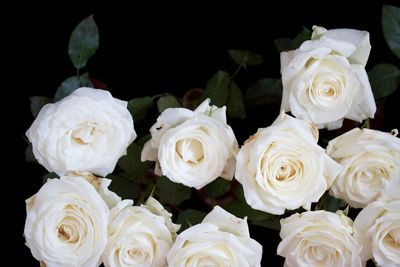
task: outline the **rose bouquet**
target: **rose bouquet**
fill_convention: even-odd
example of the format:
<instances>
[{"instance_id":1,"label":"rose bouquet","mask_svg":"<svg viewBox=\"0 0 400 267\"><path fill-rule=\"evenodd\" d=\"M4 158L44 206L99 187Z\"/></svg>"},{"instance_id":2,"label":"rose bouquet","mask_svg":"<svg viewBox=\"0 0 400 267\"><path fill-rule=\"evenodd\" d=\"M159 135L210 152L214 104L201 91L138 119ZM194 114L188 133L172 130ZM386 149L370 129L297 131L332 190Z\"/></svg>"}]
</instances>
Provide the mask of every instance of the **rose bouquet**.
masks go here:
<instances>
[{"instance_id":1,"label":"rose bouquet","mask_svg":"<svg viewBox=\"0 0 400 267\"><path fill-rule=\"evenodd\" d=\"M204 89L190 89L181 97L166 93L123 101L114 97L104 84L82 70L99 45L99 32L91 15L81 22L72 32L68 52L78 74L65 80L57 90L54 99L36 96L31 98L31 108L35 119L26 134L30 143L26 153L48 171L38 192L26 201L25 241L33 256L44 266L192 266L261 266L263 247L249 229L249 224L278 230L282 241L276 249L277 254L285 258L285 266L364 266L371 258L378 266L398 266L400 262L400 143L397 129L387 132L369 128L377 110L377 103L395 91L400 84L400 71L395 65L379 64L367 73L366 66L371 48L368 32L351 29L328 29L318 26L306 29L294 39L278 39L275 43L281 54L281 79L261 79L243 93L234 80L241 69L263 64L262 56L247 50L230 50L229 55L238 67L233 74L220 70L209 80ZM248 133L245 142L238 142L231 119L245 120L247 107L254 105L260 107L278 100L280 109L273 124ZM383 30L389 46L399 58L400 8L383 6ZM135 127L145 119L152 125L143 135Z\"/></svg>"}]
</instances>

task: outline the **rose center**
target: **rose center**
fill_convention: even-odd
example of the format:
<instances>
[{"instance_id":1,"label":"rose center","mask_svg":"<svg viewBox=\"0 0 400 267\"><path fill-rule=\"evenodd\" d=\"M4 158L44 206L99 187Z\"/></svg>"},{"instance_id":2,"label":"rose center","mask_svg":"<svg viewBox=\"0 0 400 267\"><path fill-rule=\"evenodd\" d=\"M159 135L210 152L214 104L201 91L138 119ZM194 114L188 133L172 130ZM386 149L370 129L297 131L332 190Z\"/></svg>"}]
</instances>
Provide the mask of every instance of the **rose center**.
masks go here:
<instances>
[{"instance_id":1,"label":"rose center","mask_svg":"<svg viewBox=\"0 0 400 267\"><path fill-rule=\"evenodd\" d=\"M142 262L142 263L146 261L146 259L148 256L148 254L144 251L138 248L132 248L127 251L129 257L134 258L136 263Z\"/></svg>"},{"instance_id":2,"label":"rose center","mask_svg":"<svg viewBox=\"0 0 400 267\"><path fill-rule=\"evenodd\" d=\"M222 267L227 266L231 266L230 262L226 259L226 258L215 255L200 255L198 260L196 259L197 257L193 259L193 261L197 261L195 265L197 266L206 267L214 267L218 266Z\"/></svg>"},{"instance_id":3,"label":"rose center","mask_svg":"<svg viewBox=\"0 0 400 267\"><path fill-rule=\"evenodd\" d=\"M276 179L279 181L287 180L291 180L295 177L296 173L296 162L281 162L279 167L276 173Z\"/></svg>"},{"instance_id":4,"label":"rose center","mask_svg":"<svg viewBox=\"0 0 400 267\"><path fill-rule=\"evenodd\" d=\"M322 94L326 96L332 96L334 93L334 89L331 87L327 87L329 88L325 88L322 90Z\"/></svg>"},{"instance_id":5,"label":"rose center","mask_svg":"<svg viewBox=\"0 0 400 267\"><path fill-rule=\"evenodd\" d=\"M311 247L307 249L307 251L308 255L307 255L311 262L317 263L318 262L324 262L329 256L333 256L331 255L331 251L327 251L325 248L317 246L311 246Z\"/></svg>"},{"instance_id":6,"label":"rose center","mask_svg":"<svg viewBox=\"0 0 400 267\"><path fill-rule=\"evenodd\" d=\"M315 59L311 61L309 68L312 69L311 65L318 66L314 73L313 77L310 79L310 82L307 87L308 96L312 103L318 106L323 106L328 107L335 106L340 99L340 95L346 94L346 79L343 73L341 68L338 64L331 60L317 60Z\"/></svg>"},{"instance_id":7,"label":"rose center","mask_svg":"<svg viewBox=\"0 0 400 267\"><path fill-rule=\"evenodd\" d=\"M204 158L203 148L201 143L197 140L193 139L182 139L184 140L179 140L176 144L176 150L178 154L184 161L189 163L196 164Z\"/></svg>"},{"instance_id":8,"label":"rose center","mask_svg":"<svg viewBox=\"0 0 400 267\"><path fill-rule=\"evenodd\" d=\"M58 238L69 243L74 243L78 241L79 237L76 230L72 225L64 224L60 224L57 230L57 232Z\"/></svg>"},{"instance_id":9,"label":"rose center","mask_svg":"<svg viewBox=\"0 0 400 267\"><path fill-rule=\"evenodd\" d=\"M373 166L366 169L361 173L362 179L365 182L369 182L373 180L375 179L373 178L379 178L383 177L385 178L389 177L390 174L389 174L388 170L387 170L381 166ZM381 180L380 178L379 180Z\"/></svg>"},{"instance_id":10,"label":"rose center","mask_svg":"<svg viewBox=\"0 0 400 267\"><path fill-rule=\"evenodd\" d=\"M210 257L205 257L207 258L202 258L198 263L199 266L203 266L206 267L211 266L209 267L214 266L218 266L218 264L214 259Z\"/></svg>"},{"instance_id":11,"label":"rose center","mask_svg":"<svg viewBox=\"0 0 400 267\"><path fill-rule=\"evenodd\" d=\"M386 244L391 247L396 249L400 249L400 228L392 230L385 236L385 238L384 239Z\"/></svg>"},{"instance_id":12,"label":"rose center","mask_svg":"<svg viewBox=\"0 0 400 267\"><path fill-rule=\"evenodd\" d=\"M71 134L72 138L76 143L84 145L92 143L94 141L95 137L99 132L98 128L96 123L95 123L88 122L84 124L73 130Z\"/></svg>"}]
</instances>

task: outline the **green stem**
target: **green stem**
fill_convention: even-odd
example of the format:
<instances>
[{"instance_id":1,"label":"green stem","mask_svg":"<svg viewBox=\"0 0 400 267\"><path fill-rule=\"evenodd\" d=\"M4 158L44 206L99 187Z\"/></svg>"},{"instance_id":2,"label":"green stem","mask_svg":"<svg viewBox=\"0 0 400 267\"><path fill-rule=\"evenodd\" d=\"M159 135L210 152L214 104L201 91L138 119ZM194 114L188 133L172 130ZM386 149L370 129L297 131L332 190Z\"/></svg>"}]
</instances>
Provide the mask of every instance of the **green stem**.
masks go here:
<instances>
[{"instance_id":1,"label":"green stem","mask_svg":"<svg viewBox=\"0 0 400 267\"><path fill-rule=\"evenodd\" d=\"M366 128L369 129L370 127L370 120L368 117L364 122L363 126L362 127L362 128Z\"/></svg>"},{"instance_id":2,"label":"green stem","mask_svg":"<svg viewBox=\"0 0 400 267\"><path fill-rule=\"evenodd\" d=\"M232 82L237 75L241 69L244 65L243 66L243 62L240 64L239 65L237 69L236 69L234 73L231 77Z\"/></svg>"}]
</instances>

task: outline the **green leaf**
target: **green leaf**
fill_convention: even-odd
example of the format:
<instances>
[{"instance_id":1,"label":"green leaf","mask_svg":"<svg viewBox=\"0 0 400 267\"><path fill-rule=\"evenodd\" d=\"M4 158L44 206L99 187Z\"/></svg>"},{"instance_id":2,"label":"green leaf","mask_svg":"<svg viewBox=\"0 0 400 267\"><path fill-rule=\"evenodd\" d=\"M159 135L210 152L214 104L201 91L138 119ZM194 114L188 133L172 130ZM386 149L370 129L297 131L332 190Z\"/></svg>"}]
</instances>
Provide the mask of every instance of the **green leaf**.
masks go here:
<instances>
[{"instance_id":1,"label":"green leaf","mask_svg":"<svg viewBox=\"0 0 400 267\"><path fill-rule=\"evenodd\" d=\"M143 204L146 202L146 201L150 196L153 197L154 191L156 187L155 183L152 181L150 182L146 181L146 186L144 189L140 190L140 198L136 201L136 205ZM168 211L168 207L164 207L167 209Z\"/></svg>"},{"instance_id":2,"label":"green leaf","mask_svg":"<svg viewBox=\"0 0 400 267\"><path fill-rule=\"evenodd\" d=\"M388 5L384 5L382 11L382 28L383 32L386 42L396 56L400 59L400 8L398 7Z\"/></svg>"},{"instance_id":3,"label":"green leaf","mask_svg":"<svg viewBox=\"0 0 400 267\"><path fill-rule=\"evenodd\" d=\"M193 209L188 209L179 213L176 224L181 224L180 232L196 224L201 223L204 218L207 214L206 212L200 211Z\"/></svg>"},{"instance_id":4,"label":"green leaf","mask_svg":"<svg viewBox=\"0 0 400 267\"><path fill-rule=\"evenodd\" d=\"M50 178L51 179L59 178L59 177L56 173L52 172L45 174L42 178L43 184L47 182Z\"/></svg>"},{"instance_id":5,"label":"green leaf","mask_svg":"<svg viewBox=\"0 0 400 267\"><path fill-rule=\"evenodd\" d=\"M85 73L79 76L74 76L70 77L63 81L61 85L58 88L55 95L54 100L55 102L60 100L71 94L72 92L81 87L93 87L93 85L90 79L89 78L89 73Z\"/></svg>"},{"instance_id":6,"label":"green leaf","mask_svg":"<svg viewBox=\"0 0 400 267\"><path fill-rule=\"evenodd\" d=\"M282 84L281 79L273 79L267 78L258 81L254 84L248 88L245 94L245 100L246 104L250 106L263 105L273 103L277 103L281 101L282 93L283 89L282 88Z\"/></svg>"},{"instance_id":7,"label":"green leaf","mask_svg":"<svg viewBox=\"0 0 400 267\"><path fill-rule=\"evenodd\" d=\"M292 41L294 40L287 38L279 38L274 40L274 44L275 46L279 53L280 52L287 51L291 50L292 46Z\"/></svg>"},{"instance_id":8,"label":"green leaf","mask_svg":"<svg viewBox=\"0 0 400 267\"><path fill-rule=\"evenodd\" d=\"M151 167L152 163L148 161L142 162L141 159L141 152L146 141L150 139L150 135L148 135L135 142L130 145L127 150L127 154L121 157L118 162L118 166L126 173L127 173L132 180L139 179L143 178Z\"/></svg>"},{"instance_id":9,"label":"green leaf","mask_svg":"<svg viewBox=\"0 0 400 267\"><path fill-rule=\"evenodd\" d=\"M219 107L221 107L226 104L227 101L229 96L230 91L229 90L231 80L229 75L227 72L223 71L218 71L207 83L204 93L204 98L210 98L212 103L213 104Z\"/></svg>"},{"instance_id":10,"label":"green leaf","mask_svg":"<svg viewBox=\"0 0 400 267\"><path fill-rule=\"evenodd\" d=\"M228 52L232 60L239 65L243 65L246 69L247 65L252 66L256 66L261 64L264 62L262 56L259 54L254 53L248 50L229 50Z\"/></svg>"},{"instance_id":11,"label":"green leaf","mask_svg":"<svg viewBox=\"0 0 400 267\"><path fill-rule=\"evenodd\" d=\"M224 207L223 208L238 217L239 217L243 218L247 216L249 220L261 221L269 218L274 215L265 212L256 210L250 207L247 203L239 201L235 201L230 203L222 206Z\"/></svg>"},{"instance_id":12,"label":"green leaf","mask_svg":"<svg viewBox=\"0 0 400 267\"><path fill-rule=\"evenodd\" d=\"M238 185L234 191L234 194L235 198L241 202L246 202L244 195L244 193L243 188L241 184L238 184Z\"/></svg>"},{"instance_id":13,"label":"green leaf","mask_svg":"<svg viewBox=\"0 0 400 267\"><path fill-rule=\"evenodd\" d=\"M225 194L230 184L230 181L227 181L227 180L220 177L217 179L205 186L205 190L207 194L208 198L217 198Z\"/></svg>"},{"instance_id":14,"label":"green leaf","mask_svg":"<svg viewBox=\"0 0 400 267\"><path fill-rule=\"evenodd\" d=\"M83 68L86 64L88 60L96 51L99 45L99 34L97 26L94 20L92 15L80 22L73 31L71 35L69 43L68 52L70 58L74 66L78 69Z\"/></svg>"},{"instance_id":15,"label":"green leaf","mask_svg":"<svg viewBox=\"0 0 400 267\"><path fill-rule=\"evenodd\" d=\"M373 69L368 72L370 82L374 95L375 99L380 99L385 97L389 95L395 91L398 87L400 82L400 70L395 66L391 64L377 64Z\"/></svg>"},{"instance_id":16,"label":"green leaf","mask_svg":"<svg viewBox=\"0 0 400 267\"><path fill-rule=\"evenodd\" d=\"M89 74L87 72L79 76L80 86L81 87L89 87L93 88L93 84L89 78Z\"/></svg>"},{"instance_id":17,"label":"green leaf","mask_svg":"<svg viewBox=\"0 0 400 267\"><path fill-rule=\"evenodd\" d=\"M328 211L335 212L348 204L341 200L330 195L328 191L326 191L319 201L315 207L315 210L324 210Z\"/></svg>"},{"instance_id":18,"label":"green leaf","mask_svg":"<svg viewBox=\"0 0 400 267\"><path fill-rule=\"evenodd\" d=\"M51 99L48 98L44 96L33 96L29 98L30 100L30 107L33 117L36 118L43 106L51 102Z\"/></svg>"},{"instance_id":19,"label":"green leaf","mask_svg":"<svg viewBox=\"0 0 400 267\"><path fill-rule=\"evenodd\" d=\"M303 26L303 31L298 34L293 40L291 44L291 49L298 49L304 41L312 39L311 38L312 32L306 28L304 27Z\"/></svg>"},{"instance_id":20,"label":"green leaf","mask_svg":"<svg viewBox=\"0 0 400 267\"><path fill-rule=\"evenodd\" d=\"M184 201L190 198L191 194L191 189L181 184L175 183L171 181L166 177L162 176L157 179L156 185L157 184L158 192L160 200L164 203L168 203L174 205L178 205L182 203Z\"/></svg>"},{"instance_id":21,"label":"green leaf","mask_svg":"<svg viewBox=\"0 0 400 267\"><path fill-rule=\"evenodd\" d=\"M298 34L294 39L286 38L282 38L276 39L274 40L274 44L276 48L279 52L281 52L298 49L304 41L310 40L311 38L312 32L303 26L303 31Z\"/></svg>"},{"instance_id":22,"label":"green leaf","mask_svg":"<svg viewBox=\"0 0 400 267\"><path fill-rule=\"evenodd\" d=\"M78 77L74 76L68 78L64 81L62 83L58 88L54 97L54 101L56 102L71 94L72 92L80 87L80 81Z\"/></svg>"},{"instance_id":23,"label":"green leaf","mask_svg":"<svg viewBox=\"0 0 400 267\"><path fill-rule=\"evenodd\" d=\"M128 109L131 113L135 122L142 119L145 118L148 111L153 105L153 97L146 96L146 97L139 98L135 98L129 101L128 104Z\"/></svg>"},{"instance_id":24,"label":"green leaf","mask_svg":"<svg viewBox=\"0 0 400 267\"><path fill-rule=\"evenodd\" d=\"M26 147L25 152L25 161L28 162L37 163L37 161L33 153L32 145L31 143Z\"/></svg>"},{"instance_id":25,"label":"green leaf","mask_svg":"<svg viewBox=\"0 0 400 267\"><path fill-rule=\"evenodd\" d=\"M161 114L165 109L170 108L181 107L181 105L177 98L175 96L171 95L165 95L167 96L160 97L157 103L158 110Z\"/></svg>"},{"instance_id":26,"label":"green leaf","mask_svg":"<svg viewBox=\"0 0 400 267\"><path fill-rule=\"evenodd\" d=\"M108 174L107 178L112 180L112 181L109 187L110 190L118 193L118 195L124 199L135 199L140 195L140 191L136 183L132 181L130 177L127 175L123 173L118 173L120 174Z\"/></svg>"},{"instance_id":27,"label":"green leaf","mask_svg":"<svg viewBox=\"0 0 400 267\"><path fill-rule=\"evenodd\" d=\"M246 112L243 97L243 95L241 91L236 84L232 81L230 88L230 92L227 104L227 112L230 117L244 119L246 116Z\"/></svg>"}]
</instances>

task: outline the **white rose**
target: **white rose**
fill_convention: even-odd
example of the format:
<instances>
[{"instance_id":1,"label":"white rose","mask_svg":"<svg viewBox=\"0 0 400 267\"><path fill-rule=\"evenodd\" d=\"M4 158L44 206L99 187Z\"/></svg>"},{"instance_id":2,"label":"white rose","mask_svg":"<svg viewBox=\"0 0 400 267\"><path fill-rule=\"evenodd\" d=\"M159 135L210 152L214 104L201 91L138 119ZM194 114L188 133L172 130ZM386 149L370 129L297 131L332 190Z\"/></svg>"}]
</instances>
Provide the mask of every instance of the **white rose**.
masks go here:
<instances>
[{"instance_id":1,"label":"white rose","mask_svg":"<svg viewBox=\"0 0 400 267\"><path fill-rule=\"evenodd\" d=\"M337 214L321 210L319 211L310 211L300 214L296 213L289 217L281 220L281 228L280 235L282 240L278 247L277 251L278 255L285 257L285 267L298 266L302 267L311 266L333 266L337 267L344 266L349 266L354 267L361 266L365 266L365 262L362 262L359 254L361 249L360 246L353 237L352 221L342 213Z\"/></svg>"},{"instance_id":2,"label":"white rose","mask_svg":"<svg viewBox=\"0 0 400 267\"><path fill-rule=\"evenodd\" d=\"M226 107L218 108L215 106L209 106L210 101L208 98L194 111L183 108L169 108L162 113L150 130L152 137L144 146L141 157L143 162L144 160L156 161L156 174L167 176L171 181L199 189L214 180L220 176L229 180L233 178L235 163L235 157L238 147L236 139L231 127L226 124Z\"/></svg>"},{"instance_id":3,"label":"white rose","mask_svg":"<svg viewBox=\"0 0 400 267\"><path fill-rule=\"evenodd\" d=\"M72 176L79 176L84 178L90 183L91 183L110 209L117 205L121 200L121 197L116 194L116 193L109 190L108 188L111 183L110 179L98 177L90 173L86 172L72 172L67 175Z\"/></svg>"},{"instance_id":4,"label":"white rose","mask_svg":"<svg viewBox=\"0 0 400 267\"><path fill-rule=\"evenodd\" d=\"M281 67L283 90L281 109L289 111L298 118L302 118L317 124L319 128L326 128L331 129L340 128L345 117L360 122L368 117L373 118L376 111L376 106L369 81L365 70L365 66L371 49L368 32L346 29L327 30L323 28L314 26L312 40L306 41L296 50L281 53Z\"/></svg>"},{"instance_id":5,"label":"white rose","mask_svg":"<svg viewBox=\"0 0 400 267\"><path fill-rule=\"evenodd\" d=\"M318 129L313 125L305 121L293 118L282 112L275 122L267 128L261 128L245 142L237 156L236 179L243 185L244 193L247 203L253 208L275 214L283 214L286 209L296 209L302 206L309 210L312 202L317 202L324 193L330 186L341 169L340 165L327 156L322 148L318 146Z\"/></svg>"},{"instance_id":6,"label":"white rose","mask_svg":"<svg viewBox=\"0 0 400 267\"><path fill-rule=\"evenodd\" d=\"M330 141L326 150L329 155L344 167L342 171L331 187L330 193L335 197L343 199L353 207L360 208L376 200L384 186L385 181L400 178L400 139L388 133L367 129L360 129L356 128Z\"/></svg>"},{"instance_id":7,"label":"white rose","mask_svg":"<svg viewBox=\"0 0 400 267\"><path fill-rule=\"evenodd\" d=\"M157 267L166 266L166 256L175 239L176 232L180 227L172 223L171 216L154 198L150 197L146 204L141 206L132 206L133 200L124 200L111 210L109 226L109 239L105 250L103 254L103 262L106 267L128 266Z\"/></svg>"},{"instance_id":8,"label":"white rose","mask_svg":"<svg viewBox=\"0 0 400 267\"><path fill-rule=\"evenodd\" d=\"M168 266L180 267L199 266L214 266L251 267L260 266L262 254L262 246L256 241L249 236L249 231L246 219L240 219L229 213L216 205L213 210L205 217L202 223L192 226L179 234L167 257L168 262Z\"/></svg>"},{"instance_id":9,"label":"white rose","mask_svg":"<svg viewBox=\"0 0 400 267\"><path fill-rule=\"evenodd\" d=\"M174 224L172 221L172 214L166 210L164 208L161 203L158 202L155 198L151 197L149 197L143 206L143 203L141 206L147 209L153 213L154 214L164 217L164 220L166 225L170 231L171 235L172 234L174 241L177 235L177 231L180 229L180 225Z\"/></svg>"},{"instance_id":10,"label":"white rose","mask_svg":"<svg viewBox=\"0 0 400 267\"><path fill-rule=\"evenodd\" d=\"M361 255L364 260L374 259L378 266L393 267L400 266L400 178L387 183L378 201L369 204L359 213L354 222L354 236L358 242L362 245L362 251Z\"/></svg>"},{"instance_id":11,"label":"white rose","mask_svg":"<svg viewBox=\"0 0 400 267\"><path fill-rule=\"evenodd\" d=\"M58 266L99 266L101 262L100 257L106 245L107 239L107 225L109 214L109 210L106 204L93 186L82 177L76 177L64 176L59 179L53 179L49 180L42 187L37 194L26 200L27 208L27 216L25 224L24 234L27 245L36 259L45 263L47 267Z\"/></svg>"},{"instance_id":12,"label":"white rose","mask_svg":"<svg viewBox=\"0 0 400 267\"><path fill-rule=\"evenodd\" d=\"M397 200L400 200L400 176L396 179L392 179L385 182L384 188L380 193L377 200L385 202L389 202Z\"/></svg>"},{"instance_id":13,"label":"white rose","mask_svg":"<svg viewBox=\"0 0 400 267\"><path fill-rule=\"evenodd\" d=\"M79 88L69 96L56 103L45 105L42 109L26 134L32 145L34 154L39 163L43 165L49 172L55 172L59 175L64 175L71 171L87 171L101 176L105 176L113 171L118 160L121 156L126 154L126 150L129 145L136 137L132 118L127 108L127 102L113 98L108 91L90 88Z\"/></svg>"}]
</instances>

